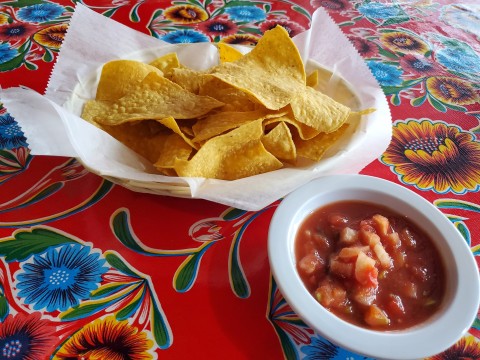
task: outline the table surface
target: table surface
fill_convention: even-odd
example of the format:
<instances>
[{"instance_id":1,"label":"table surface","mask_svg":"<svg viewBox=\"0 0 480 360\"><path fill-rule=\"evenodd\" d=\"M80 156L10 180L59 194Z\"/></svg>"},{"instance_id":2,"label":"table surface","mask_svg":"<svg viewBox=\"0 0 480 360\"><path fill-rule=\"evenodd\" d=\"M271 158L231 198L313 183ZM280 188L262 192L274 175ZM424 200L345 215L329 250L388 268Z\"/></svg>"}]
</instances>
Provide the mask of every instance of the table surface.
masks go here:
<instances>
[{"instance_id":1,"label":"table surface","mask_svg":"<svg viewBox=\"0 0 480 360\"><path fill-rule=\"evenodd\" d=\"M266 250L268 225L279 201L253 213L205 201L135 193L86 171L74 158L30 156L27 140L6 107L0 107L0 338L1 358L42 359L71 359L75 358L114 359L115 350L125 355L120 359L182 358L289 359L361 359L365 358L338 347L315 333L298 318L280 294L270 272ZM393 1L343 0L278 1L200 0L155 1L145 0L51 0L0 1L0 87L5 88L22 85L43 93L77 2L139 31L169 42L220 41L237 44L255 44L264 31L280 23L294 36L308 28L315 8L323 6L361 54L384 90L392 112L393 138L387 150L360 173L387 179L415 191L439 208L459 230L479 264L480 242L480 6L440 0ZM437 359L480 358L478 317L467 334Z\"/></svg>"}]
</instances>

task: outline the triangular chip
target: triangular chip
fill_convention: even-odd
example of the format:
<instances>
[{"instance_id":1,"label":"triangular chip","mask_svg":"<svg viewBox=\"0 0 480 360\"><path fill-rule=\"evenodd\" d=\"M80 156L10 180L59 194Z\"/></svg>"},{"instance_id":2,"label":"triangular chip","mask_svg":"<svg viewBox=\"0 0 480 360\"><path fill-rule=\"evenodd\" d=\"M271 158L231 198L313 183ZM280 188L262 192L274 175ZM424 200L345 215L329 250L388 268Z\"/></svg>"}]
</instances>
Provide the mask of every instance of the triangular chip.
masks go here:
<instances>
[{"instance_id":1,"label":"triangular chip","mask_svg":"<svg viewBox=\"0 0 480 360\"><path fill-rule=\"evenodd\" d=\"M295 141L297 152L297 156L306 158L315 161L319 161L327 150L332 145L344 134L347 129L349 125L344 123L340 128L333 132L327 133L321 133L312 139L308 140L295 139Z\"/></svg>"},{"instance_id":2,"label":"triangular chip","mask_svg":"<svg viewBox=\"0 0 480 360\"><path fill-rule=\"evenodd\" d=\"M221 43L217 43L218 53L219 51L219 62L222 63L235 61L241 58L243 55L241 52L232 46L227 44L228 43L223 43L219 42Z\"/></svg>"},{"instance_id":3,"label":"triangular chip","mask_svg":"<svg viewBox=\"0 0 480 360\"><path fill-rule=\"evenodd\" d=\"M148 74L152 72L156 73L161 76L163 75L162 71L150 65L138 61L130 60L115 60L107 63L103 66L96 94L96 100L109 101L114 101L124 96L130 92L143 81Z\"/></svg>"},{"instance_id":4,"label":"triangular chip","mask_svg":"<svg viewBox=\"0 0 480 360\"><path fill-rule=\"evenodd\" d=\"M318 85L319 79L319 73L318 69L316 69L307 76L306 81L306 85L314 88Z\"/></svg>"},{"instance_id":5,"label":"triangular chip","mask_svg":"<svg viewBox=\"0 0 480 360\"><path fill-rule=\"evenodd\" d=\"M189 146L193 148L198 149L198 146L195 145L192 141L192 140L187 137L179 126L176 121L173 117L168 117L157 121L161 124L172 130L175 133L182 137L182 138Z\"/></svg>"},{"instance_id":6,"label":"triangular chip","mask_svg":"<svg viewBox=\"0 0 480 360\"><path fill-rule=\"evenodd\" d=\"M171 70L171 71L166 77L170 80L179 85L183 88L195 94L199 94L202 85L209 80L209 77L203 72L187 68L176 68Z\"/></svg>"},{"instance_id":7,"label":"triangular chip","mask_svg":"<svg viewBox=\"0 0 480 360\"><path fill-rule=\"evenodd\" d=\"M148 119L158 120L171 116L176 119L192 119L206 114L213 109L225 105L221 102L208 96L198 96L184 89L180 86L154 73L150 73L135 90L115 102L107 102L93 101L87 102L82 117L90 118L101 124L108 125L116 125L132 121Z\"/></svg>"},{"instance_id":8,"label":"triangular chip","mask_svg":"<svg viewBox=\"0 0 480 360\"><path fill-rule=\"evenodd\" d=\"M163 145L169 135L164 128L158 125L160 129L153 130L155 126L151 124L151 121L140 121L142 122L127 123L116 126L99 126L105 131L138 154L142 156L152 163L154 163L163 150Z\"/></svg>"},{"instance_id":9,"label":"triangular chip","mask_svg":"<svg viewBox=\"0 0 480 360\"><path fill-rule=\"evenodd\" d=\"M305 140L311 139L319 134L319 131L300 122L292 118L292 117L289 113L288 115L282 116L278 118L274 118L266 120L263 124L267 127L272 124L276 124L280 122L284 122L293 126L297 131L299 135L300 139Z\"/></svg>"},{"instance_id":10,"label":"triangular chip","mask_svg":"<svg viewBox=\"0 0 480 360\"><path fill-rule=\"evenodd\" d=\"M174 169L175 161L178 160L188 160L193 150L184 140L180 135L174 133L169 135L163 142L160 154L154 162L154 166L161 172L165 173L165 169ZM167 174L172 174L172 171L166 171Z\"/></svg>"},{"instance_id":11,"label":"triangular chip","mask_svg":"<svg viewBox=\"0 0 480 360\"><path fill-rule=\"evenodd\" d=\"M227 180L233 180L258 174L278 169L283 166L282 162L277 159L265 149L261 141L263 134L262 120L258 120L244 125L223 135L215 137L206 142L194 156L189 161L183 160L176 160L175 169L179 176L213 178Z\"/></svg>"},{"instance_id":12,"label":"triangular chip","mask_svg":"<svg viewBox=\"0 0 480 360\"><path fill-rule=\"evenodd\" d=\"M176 53L169 53L167 54L157 58L151 62L150 62L149 66L150 65L157 68L162 71L165 75L169 74L173 69L181 67L181 65L178 58Z\"/></svg>"},{"instance_id":13,"label":"triangular chip","mask_svg":"<svg viewBox=\"0 0 480 360\"><path fill-rule=\"evenodd\" d=\"M211 71L212 75L229 84L247 93L268 109L276 110L288 105L300 87L305 86L306 77L303 63L297 48L286 30L282 26L277 26L273 29L266 31L253 50L237 60L233 62L222 63Z\"/></svg>"},{"instance_id":14,"label":"triangular chip","mask_svg":"<svg viewBox=\"0 0 480 360\"><path fill-rule=\"evenodd\" d=\"M303 91L298 92L296 96L292 100L290 105L295 119L300 122L321 132L332 132L339 128L347 119L351 111L351 109L337 102L321 92L309 87L304 87Z\"/></svg>"},{"instance_id":15,"label":"triangular chip","mask_svg":"<svg viewBox=\"0 0 480 360\"><path fill-rule=\"evenodd\" d=\"M262 142L268 152L272 153L272 154L279 159L288 161L293 162L296 158L296 148L292 138L292 135L287 125L283 122L279 122L279 124L263 137Z\"/></svg>"},{"instance_id":16,"label":"triangular chip","mask_svg":"<svg viewBox=\"0 0 480 360\"><path fill-rule=\"evenodd\" d=\"M192 128L195 134L195 136L192 141L197 142L201 142L250 122L260 119L273 118L279 117L285 114L285 112L273 113L266 109L259 109L259 110L243 112L222 112L210 115L202 119L198 120Z\"/></svg>"},{"instance_id":17,"label":"triangular chip","mask_svg":"<svg viewBox=\"0 0 480 360\"><path fill-rule=\"evenodd\" d=\"M224 111L247 111L254 110L259 105L252 101L251 98L245 93L231 85L226 83L215 77L211 76L209 80L200 85L199 95L207 95L225 103L221 110Z\"/></svg>"}]
</instances>

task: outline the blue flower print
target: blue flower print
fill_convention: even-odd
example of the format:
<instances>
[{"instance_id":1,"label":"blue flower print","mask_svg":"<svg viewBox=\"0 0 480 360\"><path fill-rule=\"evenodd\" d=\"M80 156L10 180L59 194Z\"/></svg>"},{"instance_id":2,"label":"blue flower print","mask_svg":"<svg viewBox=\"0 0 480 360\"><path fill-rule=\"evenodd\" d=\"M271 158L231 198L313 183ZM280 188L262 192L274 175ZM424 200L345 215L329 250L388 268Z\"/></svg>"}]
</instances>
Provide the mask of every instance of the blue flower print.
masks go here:
<instances>
[{"instance_id":1,"label":"blue flower print","mask_svg":"<svg viewBox=\"0 0 480 360\"><path fill-rule=\"evenodd\" d=\"M301 347L301 350L304 355L303 359L308 360L343 360L347 359L352 360L361 360L371 359L366 357L357 355L351 352L345 350L322 338L317 336L311 339L311 344Z\"/></svg>"},{"instance_id":2,"label":"blue flower print","mask_svg":"<svg viewBox=\"0 0 480 360\"><path fill-rule=\"evenodd\" d=\"M193 30L178 30L169 33L161 37L161 40L174 44L175 43L192 43L207 42L209 41L208 37L201 33Z\"/></svg>"},{"instance_id":3,"label":"blue flower print","mask_svg":"<svg viewBox=\"0 0 480 360\"><path fill-rule=\"evenodd\" d=\"M45 3L28 6L21 8L17 13L17 17L22 20L28 22L36 23L40 23L50 21L58 17L65 11L64 7L57 4L45 2Z\"/></svg>"},{"instance_id":4,"label":"blue flower print","mask_svg":"<svg viewBox=\"0 0 480 360\"><path fill-rule=\"evenodd\" d=\"M225 12L229 15L232 20L242 22L253 22L262 21L266 19L266 14L264 10L254 6L234 6L226 9Z\"/></svg>"},{"instance_id":5,"label":"blue flower print","mask_svg":"<svg viewBox=\"0 0 480 360\"><path fill-rule=\"evenodd\" d=\"M402 81L401 77L402 71L395 66L376 61L368 61L367 63L370 69L374 76L382 86L394 86L401 85Z\"/></svg>"},{"instance_id":6,"label":"blue flower print","mask_svg":"<svg viewBox=\"0 0 480 360\"><path fill-rule=\"evenodd\" d=\"M10 48L10 46L9 45L5 43L1 43L0 46L0 64L7 62L12 59L17 55L18 55L18 51L15 49Z\"/></svg>"},{"instance_id":7,"label":"blue flower print","mask_svg":"<svg viewBox=\"0 0 480 360\"><path fill-rule=\"evenodd\" d=\"M387 19L395 17L399 15L400 11L397 7L377 2L370 2L362 5L358 7L358 11L365 16L369 18L382 19Z\"/></svg>"},{"instance_id":8,"label":"blue flower print","mask_svg":"<svg viewBox=\"0 0 480 360\"><path fill-rule=\"evenodd\" d=\"M10 149L17 148L23 146L28 146L26 139L21 129L14 119L8 114L0 116L0 149Z\"/></svg>"},{"instance_id":9,"label":"blue flower print","mask_svg":"<svg viewBox=\"0 0 480 360\"><path fill-rule=\"evenodd\" d=\"M64 246L60 248L50 248L44 255L35 255L32 261L24 263L17 276L17 288L21 291L17 294L23 298L26 304L33 304L33 310L45 309L49 312L58 310L64 311L79 304L79 301L88 298L91 292L96 289L101 281L101 277L109 268L103 267L105 260L99 258L99 253L91 253L90 247L75 244Z\"/></svg>"},{"instance_id":10,"label":"blue flower print","mask_svg":"<svg viewBox=\"0 0 480 360\"><path fill-rule=\"evenodd\" d=\"M436 57L438 62L449 69L461 73L480 73L480 56L475 53L472 49L469 49L457 47L443 49L438 51Z\"/></svg>"}]
</instances>

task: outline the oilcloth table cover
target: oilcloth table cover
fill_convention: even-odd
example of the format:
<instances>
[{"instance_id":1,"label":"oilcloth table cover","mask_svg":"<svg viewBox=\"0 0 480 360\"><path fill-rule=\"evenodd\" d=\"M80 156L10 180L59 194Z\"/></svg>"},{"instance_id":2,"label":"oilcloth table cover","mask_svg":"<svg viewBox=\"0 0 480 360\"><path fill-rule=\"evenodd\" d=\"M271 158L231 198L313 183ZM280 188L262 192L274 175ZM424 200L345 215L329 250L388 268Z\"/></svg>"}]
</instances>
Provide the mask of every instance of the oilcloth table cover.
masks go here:
<instances>
[{"instance_id":1,"label":"oilcloth table cover","mask_svg":"<svg viewBox=\"0 0 480 360\"><path fill-rule=\"evenodd\" d=\"M288 306L271 277L266 250L268 226L279 200L258 211L246 211L212 202L135 193L88 172L72 157L31 156L27 139L6 106L0 109L0 310L0 338L1 358L52 359L80 358L86 354L109 360L117 350L127 359L181 358L214 359L365 359L360 355L338 347L309 329ZM254 45L264 31L280 23L293 37L310 27L313 11L322 6L355 46L382 87L392 112L392 140L385 152L360 172L404 185L433 203L457 226L478 262L480 238L480 92L480 25L478 4L438 0L398 1L337 0L286 1L162 1L24 0L0 2L0 87L24 86L43 93L77 2L137 30L167 42L221 42ZM479 358L479 319L455 345L434 359Z\"/></svg>"}]
</instances>

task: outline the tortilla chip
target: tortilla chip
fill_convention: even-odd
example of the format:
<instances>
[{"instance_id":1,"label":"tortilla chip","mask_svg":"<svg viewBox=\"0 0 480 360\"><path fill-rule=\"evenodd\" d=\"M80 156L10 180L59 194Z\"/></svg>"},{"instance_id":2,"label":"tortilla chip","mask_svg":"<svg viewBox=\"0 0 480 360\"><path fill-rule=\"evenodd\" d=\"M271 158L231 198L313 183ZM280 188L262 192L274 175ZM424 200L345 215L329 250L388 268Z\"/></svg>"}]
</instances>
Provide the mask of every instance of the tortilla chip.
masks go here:
<instances>
[{"instance_id":1,"label":"tortilla chip","mask_svg":"<svg viewBox=\"0 0 480 360\"><path fill-rule=\"evenodd\" d=\"M178 58L176 53L169 53L167 54L162 56L152 61L149 65L150 65L157 68L163 72L166 75L172 72L173 69L182 67L181 66L181 65Z\"/></svg>"},{"instance_id":2,"label":"tortilla chip","mask_svg":"<svg viewBox=\"0 0 480 360\"><path fill-rule=\"evenodd\" d=\"M316 162L320 160L331 145L333 145L345 132L350 124L343 124L340 128L333 132L327 133L321 133L315 137L309 140L295 139L296 148L297 152L297 156L306 158L312 160Z\"/></svg>"},{"instance_id":3,"label":"tortilla chip","mask_svg":"<svg viewBox=\"0 0 480 360\"><path fill-rule=\"evenodd\" d=\"M228 43L217 43L217 45L219 56L219 62L222 63L235 61L241 58L243 55L241 52L232 46L227 44Z\"/></svg>"},{"instance_id":4,"label":"tortilla chip","mask_svg":"<svg viewBox=\"0 0 480 360\"><path fill-rule=\"evenodd\" d=\"M268 109L277 110L289 104L299 89L305 85L306 77L303 63L297 48L283 27L279 26L266 32L252 51L235 61L223 63L213 69L210 74L248 94Z\"/></svg>"},{"instance_id":5,"label":"tortilla chip","mask_svg":"<svg viewBox=\"0 0 480 360\"><path fill-rule=\"evenodd\" d=\"M300 91L292 100L290 104L294 118L298 121L321 132L332 132L339 128L347 119L351 111L351 109L335 101L331 98L321 92L309 87L304 87L303 91Z\"/></svg>"},{"instance_id":6,"label":"tortilla chip","mask_svg":"<svg viewBox=\"0 0 480 360\"><path fill-rule=\"evenodd\" d=\"M319 131L315 129L297 121L289 114L278 118L267 119L264 123L266 127L272 124L275 124L279 122L283 122L289 124L294 127L299 135L300 139L305 140L311 139L319 134Z\"/></svg>"},{"instance_id":7,"label":"tortilla chip","mask_svg":"<svg viewBox=\"0 0 480 360\"><path fill-rule=\"evenodd\" d=\"M315 70L307 76L306 81L306 85L311 87L314 88L318 85L319 79L319 72L317 68L316 70Z\"/></svg>"},{"instance_id":8,"label":"tortilla chip","mask_svg":"<svg viewBox=\"0 0 480 360\"><path fill-rule=\"evenodd\" d=\"M223 106L225 104L207 96L200 96L193 94L167 79L161 77L154 73L150 73L135 90L115 102L90 101L86 105L83 112L82 117L92 119L97 122L104 125L115 125L138 120L149 119L158 120L171 116L176 119L192 119L206 114L213 109Z\"/></svg>"},{"instance_id":9,"label":"tortilla chip","mask_svg":"<svg viewBox=\"0 0 480 360\"><path fill-rule=\"evenodd\" d=\"M257 120L241 126L236 129L231 131L226 134L215 137L206 142L194 156L189 161L183 160L176 160L175 165L175 169L179 176L192 177L200 177L213 178L227 180L233 180L258 174L278 169L284 165L276 158L266 150L261 141L263 134L262 120Z\"/></svg>"},{"instance_id":10,"label":"tortilla chip","mask_svg":"<svg viewBox=\"0 0 480 360\"><path fill-rule=\"evenodd\" d=\"M168 135L163 143L163 146L159 155L154 162L154 166L158 169L174 169L175 161L178 159L183 160L187 160L190 156L193 150L184 140L180 135L174 133Z\"/></svg>"},{"instance_id":11,"label":"tortilla chip","mask_svg":"<svg viewBox=\"0 0 480 360\"><path fill-rule=\"evenodd\" d=\"M169 135L162 126L153 131L154 126L152 126L151 121L140 121L142 122L127 123L116 126L101 126L101 128L126 146L152 163L154 163L163 151L163 145Z\"/></svg>"},{"instance_id":12,"label":"tortilla chip","mask_svg":"<svg viewBox=\"0 0 480 360\"><path fill-rule=\"evenodd\" d=\"M277 158L283 160L293 162L296 158L296 147L293 141L291 132L285 122L279 122L270 132L263 137L262 142L266 150L273 154Z\"/></svg>"},{"instance_id":13,"label":"tortilla chip","mask_svg":"<svg viewBox=\"0 0 480 360\"><path fill-rule=\"evenodd\" d=\"M275 117L279 117L285 114L285 112L281 113L272 113L265 109L258 110L245 112L221 112L210 115L205 118L198 120L192 128L195 134L193 141L196 142L200 142L204 141L245 124L259 119L263 119Z\"/></svg>"},{"instance_id":14,"label":"tortilla chip","mask_svg":"<svg viewBox=\"0 0 480 360\"><path fill-rule=\"evenodd\" d=\"M172 131L180 136L189 146L193 148L198 149L198 146L193 143L191 139L188 138L180 128L179 126L173 117L168 117L157 121L161 124L172 130Z\"/></svg>"},{"instance_id":15,"label":"tortilla chip","mask_svg":"<svg viewBox=\"0 0 480 360\"><path fill-rule=\"evenodd\" d=\"M256 110L257 104L251 100L250 96L238 89L214 77L210 76L209 80L200 85L199 95L207 95L225 103L221 110L224 111L247 111Z\"/></svg>"},{"instance_id":16,"label":"tortilla chip","mask_svg":"<svg viewBox=\"0 0 480 360\"><path fill-rule=\"evenodd\" d=\"M130 60L115 60L107 63L103 66L98 86L97 85L96 99L103 101L113 101L119 99L129 93L144 80L147 75L152 72L162 76L163 72L156 68L147 64L138 61Z\"/></svg>"},{"instance_id":17,"label":"tortilla chip","mask_svg":"<svg viewBox=\"0 0 480 360\"><path fill-rule=\"evenodd\" d=\"M179 85L186 90L190 92L195 94L199 94L200 89L203 84L209 80L204 72L199 71L187 68L176 68L171 70L171 71L166 77L170 80Z\"/></svg>"}]
</instances>

